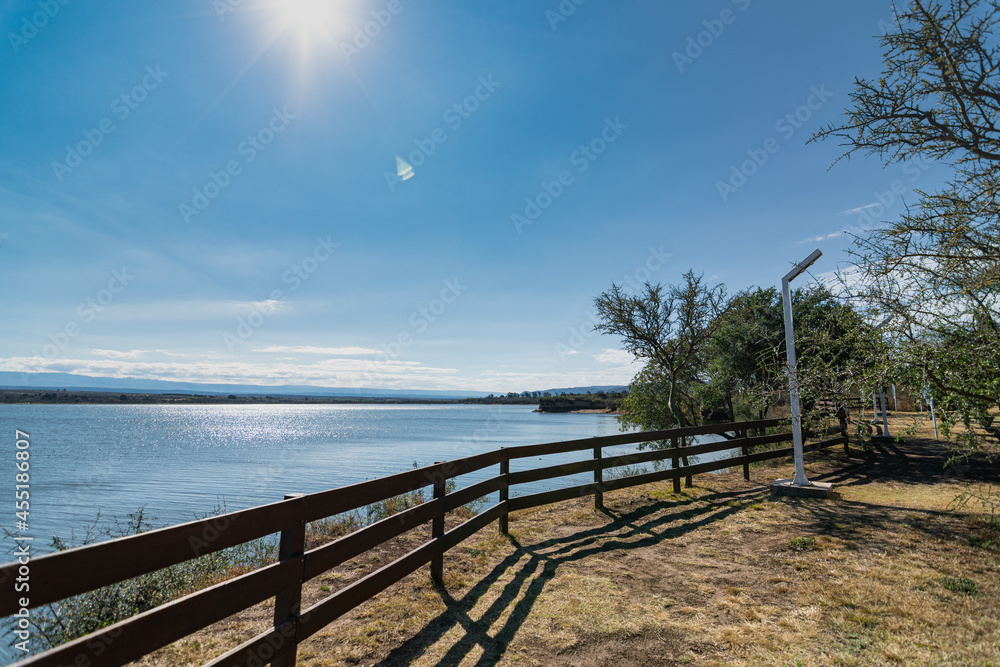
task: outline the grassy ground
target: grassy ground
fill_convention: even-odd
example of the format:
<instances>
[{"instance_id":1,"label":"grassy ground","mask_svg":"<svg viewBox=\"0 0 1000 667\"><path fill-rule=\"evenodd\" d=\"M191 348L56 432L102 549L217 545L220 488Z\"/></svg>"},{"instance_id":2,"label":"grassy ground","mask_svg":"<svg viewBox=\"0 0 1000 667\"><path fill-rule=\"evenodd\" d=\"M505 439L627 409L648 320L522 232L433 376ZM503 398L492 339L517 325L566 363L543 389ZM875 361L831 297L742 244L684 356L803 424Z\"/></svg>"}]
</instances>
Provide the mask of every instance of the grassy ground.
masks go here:
<instances>
[{"instance_id":1,"label":"grassy ground","mask_svg":"<svg viewBox=\"0 0 1000 667\"><path fill-rule=\"evenodd\" d=\"M771 499L766 484L790 473L790 462L754 469L748 483L739 472L695 477L695 486L675 496L669 483L605 494L605 510L584 499L512 514L509 539L497 536L495 524L445 555L445 587L432 587L425 567L337 621L299 647L299 665L964 665L1000 665L1000 552L995 528L948 508L970 480L998 488L995 473L945 467L946 451L939 441L913 438L908 442L846 457L840 447L806 456L809 478L836 484L830 500ZM146 665L198 664L267 628L272 608L265 603L144 659ZM426 538L419 530L306 584L306 606L381 566ZM893 431L911 423L906 416L895 416Z\"/></svg>"}]
</instances>

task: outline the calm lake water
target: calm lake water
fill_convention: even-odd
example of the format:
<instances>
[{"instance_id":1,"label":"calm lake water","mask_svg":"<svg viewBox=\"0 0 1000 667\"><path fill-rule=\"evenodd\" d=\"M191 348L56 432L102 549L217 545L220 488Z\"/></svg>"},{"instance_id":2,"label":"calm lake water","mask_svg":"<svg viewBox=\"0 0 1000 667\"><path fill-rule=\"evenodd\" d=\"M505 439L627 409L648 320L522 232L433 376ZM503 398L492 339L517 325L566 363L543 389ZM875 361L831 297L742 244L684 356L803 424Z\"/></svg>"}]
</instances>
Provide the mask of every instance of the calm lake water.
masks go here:
<instances>
[{"instance_id":1,"label":"calm lake water","mask_svg":"<svg viewBox=\"0 0 1000 667\"><path fill-rule=\"evenodd\" d=\"M115 517L123 520L142 505L156 526L188 521L221 505L233 510L276 501L291 492L310 493L399 472L417 465L458 458L506 446L542 443L620 433L618 422L612 416L596 414L545 414L532 412L534 406L418 405L122 405L0 405L1 443L0 477L14 488L15 428L30 434L30 535L35 536L35 549L42 552L53 534L66 538L93 523L99 511L103 524ZM513 462L512 470L589 458L586 452ZM515 487L523 494L587 481L582 476L574 482L566 478ZM497 474L497 466L458 479L460 486ZM13 530L16 519L11 506L0 519L0 525ZM607 454L634 451L635 446L606 449Z\"/></svg>"}]
</instances>

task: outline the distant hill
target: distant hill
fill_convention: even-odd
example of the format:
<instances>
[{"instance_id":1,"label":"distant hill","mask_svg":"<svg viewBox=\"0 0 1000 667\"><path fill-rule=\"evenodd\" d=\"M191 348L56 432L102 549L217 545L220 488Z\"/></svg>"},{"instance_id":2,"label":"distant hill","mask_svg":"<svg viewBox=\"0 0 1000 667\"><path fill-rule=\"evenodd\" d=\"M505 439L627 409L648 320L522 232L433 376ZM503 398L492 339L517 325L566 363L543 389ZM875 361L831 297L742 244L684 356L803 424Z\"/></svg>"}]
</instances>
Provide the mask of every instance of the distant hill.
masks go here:
<instances>
[{"instance_id":1,"label":"distant hill","mask_svg":"<svg viewBox=\"0 0 1000 667\"><path fill-rule=\"evenodd\" d=\"M490 392L478 391L400 389L333 387L323 387L304 385L252 385L193 383L135 378L115 378L86 376L64 373L30 373L0 372L0 389L64 389L76 391L129 393L144 392L162 394L197 394L214 395L325 397L445 399L480 398L488 396ZM561 394L579 394L625 390L625 386L591 386L545 390L538 393Z\"/></svg>"}]
</instances>

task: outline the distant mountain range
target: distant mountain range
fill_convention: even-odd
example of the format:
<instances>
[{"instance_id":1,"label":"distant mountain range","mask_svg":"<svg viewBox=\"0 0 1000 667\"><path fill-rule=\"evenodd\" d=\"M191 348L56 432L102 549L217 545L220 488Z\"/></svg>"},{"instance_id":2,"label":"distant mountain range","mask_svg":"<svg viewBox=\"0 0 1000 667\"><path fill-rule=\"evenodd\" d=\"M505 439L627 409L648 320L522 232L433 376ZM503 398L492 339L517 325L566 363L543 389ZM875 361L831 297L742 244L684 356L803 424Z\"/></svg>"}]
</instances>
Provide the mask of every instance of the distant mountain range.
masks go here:
<instances>
[{"instance_id":1,"label":"distant mountain range","mask_svg":"<svg viewBox=\"0 0 1000 667\"><path fill-rule=\"evenodd\" d=\"M285 396L400 398L428 398L441 399L486 397L490 392L478 391L395 389L327 387L300 385L277 385L273 386L225 384L207 384L131 378L115 378L84 376L64 373L30 373L0 372L0 389L65 389L75 391L174 393L192 394L278 395ZM553 394L624 390L624 386L590 386L585 387L539 390Z\"/></svg>"}]
</instances>

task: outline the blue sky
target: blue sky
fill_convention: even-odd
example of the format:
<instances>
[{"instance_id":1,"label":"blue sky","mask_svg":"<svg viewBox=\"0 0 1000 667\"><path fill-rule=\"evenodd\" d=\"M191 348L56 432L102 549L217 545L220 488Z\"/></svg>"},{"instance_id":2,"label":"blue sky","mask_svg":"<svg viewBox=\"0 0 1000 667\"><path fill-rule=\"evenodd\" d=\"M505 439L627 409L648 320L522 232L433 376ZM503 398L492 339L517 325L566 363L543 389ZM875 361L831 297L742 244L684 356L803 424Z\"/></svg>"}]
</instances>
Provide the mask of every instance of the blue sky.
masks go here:
<instances>
[{"instance_id":1,"label":"blue sky","mask_svg":"<svg viewBox=\"0 0 1000 667\"><path fill-rule=\"evenodd\" d=\"M676 282L689 267L734 292L753 285L770 286L816 246L825 253L812 270L817 278L843 265L851 231L897 215L912 187L933 188L940 175L926 163L882 167L877 160L851 159L829 168L841 150L835 143L805 144L818 127L841 118L855 76L876 76L882 67L878 32L892 17L889 2L800 3L730 0L674 2L574 0L431 2L424 0L202 0L155 2L3 1L0 56L0 275L6 288L7 315L0 324L0 370L207 382L498 391L628 382L637 369L615 340L592 333L593 299L614 282ZM413 167L413 178L397 178L396 155Z\"/></svg>"}]
</instances>

